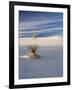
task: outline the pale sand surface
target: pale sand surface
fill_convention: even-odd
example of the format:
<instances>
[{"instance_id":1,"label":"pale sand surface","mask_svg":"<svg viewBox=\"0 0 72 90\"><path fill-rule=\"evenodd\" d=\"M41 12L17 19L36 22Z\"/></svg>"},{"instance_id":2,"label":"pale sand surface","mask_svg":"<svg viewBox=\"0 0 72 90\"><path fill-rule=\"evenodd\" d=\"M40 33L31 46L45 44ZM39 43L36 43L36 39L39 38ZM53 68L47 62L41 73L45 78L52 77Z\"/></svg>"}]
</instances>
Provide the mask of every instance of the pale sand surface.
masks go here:
<instances>
[{"instance_id":1,"label":"pale sand surface","mask_svg":"<svg viewBox=\"0 0 72 90\"><path fill-rule=\"evenodd\" d=\"M61 46L39 46L37 53L39 56L40 54L40 58L36 59L31 59L26 57L28 56L26 54L28 50L26 46L19 46L19 79L23 79L36 78L43 78L50 77L48 78L52 77L50 78L55 77L62 77L63 75L63 47Z\"/></svg>"},{"instance_id":2,"label":"pale sand surface","mask_svg":"<svg viewBox=\"0 0 72 90\"><path fill-rule=\"evenodd\" d=\"M63 44L63 38L59 37L46 37L44 38L37 38L34 40L31 38L20 38L19 41L19 45L22 46L33 45L34 44L40 46L62 46Z\"/></svg>"},{"instance_id":3,"label":"pale sand surface","mask_svg":"<svg viewBox=\"0 0 72 90\"><path fill-rule=\"evenodd\" d=\"M27 38L19 39L19 79L23 79L34 78L43 78L50 77L48 78L53 77L62 77L63 75L63 38L59 37L47 37L43 38L36 38L36 40L32 40L32 38ZM37 54L41 56L40 57L39 59L32 59L28 58L27 54L28 50L27 46L30 45L34 45L32 44L38 45L38 47Z\"/></svg>"}]
</instances>

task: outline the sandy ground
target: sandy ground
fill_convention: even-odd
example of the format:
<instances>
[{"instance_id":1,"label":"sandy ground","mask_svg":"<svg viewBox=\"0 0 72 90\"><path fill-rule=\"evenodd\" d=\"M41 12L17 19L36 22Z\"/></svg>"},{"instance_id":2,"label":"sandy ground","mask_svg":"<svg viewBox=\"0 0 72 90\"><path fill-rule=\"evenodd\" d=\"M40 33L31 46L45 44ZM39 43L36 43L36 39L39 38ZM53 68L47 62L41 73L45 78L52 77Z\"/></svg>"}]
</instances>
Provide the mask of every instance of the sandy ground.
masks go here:
<instances>
[{"instance_id":1,"label":"sandy ground","mask_svg":"<svg viewBox=\"0 0 72 90\"><path fill-rule=\"evenodd\" d=\"M51 47L45 46L41 46L38 48L38 52L37 52L40 56L40 58L36 59L25 58L22 56L26 55L27 51L28 51L27 48L28 47L23 46L19 46L19 57L20 55L19 60L19 79L23 79L36 78L45 78L48 77L48 78L52 77L50 78L55 77L62 77L63 75L63 47L61 46L56 47L58 46L49 46Z\"/></svg>"},{"instance_id":2,"label":"sandy ground","mask_svg":"<svg viewBox=\"0 0 72 90\"><path fill-rule=\"evenodd\" d=\"M37 39L27 38L21 39L20 37L19 42L19 79L23 79L34 78L43 78L50 77L48 78L53 77L62 77L63 75L63 38L59 37L47 37L43 38L35 38ZM41 56L40 57L39 59L32 59L24 57L25 56L27 55L28 50L27 46L30 45L35 45L33 44L38 45L38 49L37 54Z\"/></svg>"},{"instance_id":3,"label":"sandy ground","mask_svg":"<svg viewBox=\"0 0 72 90\"><path fill-rule=\"evenodd\" d=\"M34 45L34 44L40 46L62 46L63 44L63 38L59 37L46 37L44 38L38 38L34 39L30 38L20 38L19 41L19 45L21 46Z\"/></svg>"}]
</instances>

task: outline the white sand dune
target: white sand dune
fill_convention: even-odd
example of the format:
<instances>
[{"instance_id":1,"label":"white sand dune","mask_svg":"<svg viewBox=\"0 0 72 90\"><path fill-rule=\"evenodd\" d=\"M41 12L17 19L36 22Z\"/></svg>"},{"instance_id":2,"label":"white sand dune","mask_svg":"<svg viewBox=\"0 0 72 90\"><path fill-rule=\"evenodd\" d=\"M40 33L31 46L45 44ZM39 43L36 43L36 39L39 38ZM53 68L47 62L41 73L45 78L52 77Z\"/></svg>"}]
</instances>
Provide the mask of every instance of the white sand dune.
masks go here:
<instances>
[{"instance_id":1,"label":"white sand dune","mask_svg":"<svg viewBox=\"0 0 72 90\"><path fill-rule=\"evenodd\" d=\"M40 56L40 58L33 58L33 59L26 55L24 54L26 54L26 50L29 50L25 48L28 48L23 46L21 47L22 46L19 47L20 49L19 55L20 53L19 62L19 79L31 79L35 78L33 79L38 78L52 78L53 76L53 78L57 77L55 78L59 77L63 77L63 48L59 46L57 47L58 46L54 47L56 46L49 47L43 46L44 47L39 47L37 52Z\"/></svg>"},{"instance_id":2,"label":"white sand dune","mask_svg":"<svg viewBox=\"0 0 72 90\"><path fill-rule=\"evenodd\" d=\"M19 45L23 46L34 45L34 44L40 46L62 46L63 44L63 38L61 37L43 37L45 38L41 37L40 38L36 38L34 41L32 38L20 38L19 41Z\"/></svg>"}]
</instances>

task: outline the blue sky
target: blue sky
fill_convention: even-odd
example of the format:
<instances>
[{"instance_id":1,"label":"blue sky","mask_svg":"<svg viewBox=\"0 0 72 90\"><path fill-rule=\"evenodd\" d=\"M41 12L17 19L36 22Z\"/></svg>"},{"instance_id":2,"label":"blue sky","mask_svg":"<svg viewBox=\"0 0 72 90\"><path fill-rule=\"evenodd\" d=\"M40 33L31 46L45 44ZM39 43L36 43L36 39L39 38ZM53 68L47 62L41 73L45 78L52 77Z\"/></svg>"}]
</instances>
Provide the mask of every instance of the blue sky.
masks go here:
<instances>
[{"instance_id":1,"label":"blue sky","mask_svg":"<svg viewBox=\"0 0 72 90\"><path fill-rule=\"evenodd\" d=\"M33 31L35 31L37 37L47 37L54 36L58 36L62 37L63 35L63 13L53 12L41 12L27 11L19 11L19 38L29 37L33 37L32 36Z\"/></svg>"}]
</instances>

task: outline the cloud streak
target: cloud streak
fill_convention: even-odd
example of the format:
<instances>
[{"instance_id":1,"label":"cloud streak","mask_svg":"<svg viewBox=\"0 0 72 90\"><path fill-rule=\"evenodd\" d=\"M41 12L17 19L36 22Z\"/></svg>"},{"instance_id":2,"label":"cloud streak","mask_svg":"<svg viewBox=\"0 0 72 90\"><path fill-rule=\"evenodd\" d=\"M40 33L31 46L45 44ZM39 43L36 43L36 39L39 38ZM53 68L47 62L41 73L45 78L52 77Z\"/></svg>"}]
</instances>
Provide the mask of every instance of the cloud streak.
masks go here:
<instances>
[{"instance_id":1,"label":"cloud streak","mask_svg":"<svg viewBox=\"0 0 72 90\"><path fill-rule=\"evenodd\" d=\"M63 29L63 17L62 13L49 13L48 11L48 13L30 12L26 11L28 12L22 11L21 11L19 15L19 36L20 38L23 37L21 38L26 37L31 37L34 30L35 30L35 31L39 38L41 36L44 36L44 38L46 34L47 37L47 33L49 37L49 33L52 33L54 36L53 32L59 32L59 36L60 34L62 37ZM40 36L38 35L40 34ZM43 34L44 32L44 35Z\"/></svg>"},{"instance_id":2,"label":"cloud streak","mask_svg":"<svg viewBox=\"0 0 72 90\"><path fill-rule=\"evenodd\" d=\"M50 28L52 29L48 29L38 30L34 30L34 32L40 34L38 33L46 32L50 32L55 31L62 30L62 28L52 28L54 29ZM24 32L20 32L20 34L24 34L33 33L33 31L27 31L29 32L25 31Z\"/></svg>"}]
</instances>

